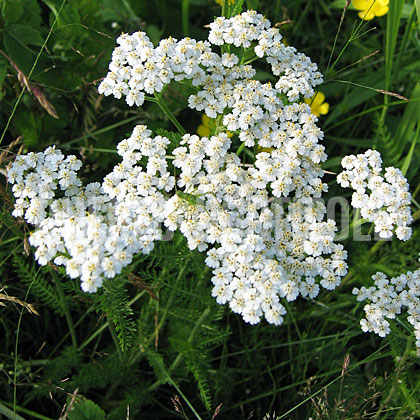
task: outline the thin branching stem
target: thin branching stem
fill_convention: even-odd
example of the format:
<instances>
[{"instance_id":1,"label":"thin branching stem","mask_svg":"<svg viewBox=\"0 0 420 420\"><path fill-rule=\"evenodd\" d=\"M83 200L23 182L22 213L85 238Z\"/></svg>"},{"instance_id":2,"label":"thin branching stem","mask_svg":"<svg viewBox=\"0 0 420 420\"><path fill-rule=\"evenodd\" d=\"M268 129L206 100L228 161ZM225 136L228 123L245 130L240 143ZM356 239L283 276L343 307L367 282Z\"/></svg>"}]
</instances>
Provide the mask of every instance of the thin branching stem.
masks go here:
<instances>
[{"instance_id":1,"label":"thin branching stem","mask_svg":"<svg viewBox=\"0 0 420 420\"><path fill-rule=\"evenodd\" d=\"M16 417L17 399L17 382L18 360L18 353L19 337L20 329L22 318L23 313L25 309L24 307L21 307L16 331L16 336L14 354L14 363L13 384L14 388L13 389L13 412ZM40 268L39 268L37 272L27 290L24 301L26 302L28 298L31 289L37 278Z\"/></svg>"},{"instance_id":2,"label":"thin branching stem","mask_svg":"<svg viewBox=\"0 0 420 420\"><path fill-rule=\"evenodd\" d=\"M170 120L175 126L179 132L179 133L183 135L187 133L185 129L182 126L169 108L166 103L163 99L161 94L159 94L155 93L155 101L162 110L167 116Z\"/></svg>"},{"instance_id":3,"label":"thin branching stem","mask_svg":"<svg viewBox=\"0 0 420 420\"><path fill-rule=\"evenodd\" d=\"M108 316L108 328L110 332L112 338L115 344L119 358L122 364L124 361L124 356L122 352L118 338L118 336L113 322Z\"/></svg>"},{"instance_id":4,"label":"thin branching stem","mask_svg":"<svg viewBox=\"0 0 420 420\"><path fill-rule=\"evenodd\" d=\"M54 270L50 270L52 276L58 292L61 300L61 306L64 312L65 317L69 328L72 342L72 344L76 349L78 345L77 342L77 338L73 321L71 316L66 297L65 295L59 279L58 279L56 274Z\"/></svg>"}]
</instances>

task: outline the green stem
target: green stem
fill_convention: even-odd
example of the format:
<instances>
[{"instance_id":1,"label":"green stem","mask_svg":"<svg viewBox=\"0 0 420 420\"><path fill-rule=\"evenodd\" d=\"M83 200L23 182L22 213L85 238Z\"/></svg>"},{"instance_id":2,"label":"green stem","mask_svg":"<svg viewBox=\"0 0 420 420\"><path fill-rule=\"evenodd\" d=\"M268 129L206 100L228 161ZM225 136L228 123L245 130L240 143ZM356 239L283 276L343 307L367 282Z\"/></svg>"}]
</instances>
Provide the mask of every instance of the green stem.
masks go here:
<instances>
[{"instance_id":1,"label":"green stem","mask_svg":"<svg viewBox=\"0 0 420 420\"><path fill-rule=\"evenodd\" d=\"M136 114L136 116L125 119L101 129L92 132L77 138L71 140L61 145L61 148L70 148L67 146L69 146L80 141L85 140L89 138L92 138L100 134L105 133L109 131L111 131L118 127L133 121L138 120L138 116ZM78 145L77 150L79 150L79 146Z\"/></svg>"},{"instance_id":2,"label":"green stem","mask_svg":"<svg viewBox=\"0 0 420 420\"><path fill-rule=\"evenodd\" d=\"M168 315L170 307L174 298L174 291L173 289L167 301L164 309L162 309L162 314L159 321L158 325L154 332L147 340L145 344L146 349L150 344L150 343L156 339L156 335L161 329ZM130 361L130 366L138 362L139 358L143 357L145 353L143 352L138 352ZM182 266L174 283L177 283L184 274L184 273L187 268L188 264L187 263ZM161 279L164 279L168 271L167 267L164 267L160 276ZM178 245L180 240L182 240L181 236L176 243L175 247Z\"/></svg>"},{"instance_id":3,"label":"green stem","mask_svg":"<svg viewBox=\"0 0 420 420\"><path fill-rule=\"evenodd\" d=\"M345 14L347 10L347 9L346 5L345 8L343 10L340 20L334 40L327 66L326 74L328 74L330 67L331 62L334 54L337 43L338 38L341 30L342 24L344 20ZM331 67L331 71L336 63L335 61L334 64L332 68ZM346 46L343 48L346 48L347 44Z\"/></svg>"},{"instance_id":4,"label":"green stem","mask_svg":"<svg viewBox=\"0 0 420 420\"><path fill-rule=\"evenodd\" d=\"M350 36L350 37L344 46L339 54L338 58L336 59L331 67L324 72L325 76L325 80L328 80L330 73L332 74L333 69L334 69L336 64L337 64L345 50L350 44L353 41L366 35L370 32L376 29L374 28L369 29L362 33L358 34L357 30L358 32L360 25L364 23L362 21L358 28L355 29Z\"/></svg>"},{"instance_id":5,"label":"green stem","mask_svg":"<svg viewBox=\"0 0 420 420\"><path fill-rule=\"evenodd\" d=\"M352 223L351 223L349 227L352 228L363 225L364 224L368 222L368 221L362 218L356 220Z\"/></svg>"},{"instance_id":6,"label":"green stem","mask_svg":"<svg viewBox=\"0 0 420 420\"><path fill-rule=\"evenodd\" d=\"M420 183L419 183L416 188L412 195L412 196L414 199L420 190Z\"/></svg>"},{"instance_id":7,"label":"green stem","mask_svg":"<svg viewBox=\"0 0 420 420\"><path fill-rule=\"evenodd\" d=\"M5 406L1 403L0 404L0 413L10 419L15 420L25 420L24 418L17 414L15 413L17 412L13 411ZM15 406L14 408L16 409L17 407Z\"/></svg>"},{"instance_id":8,"label":"green stem","mask_svg":"<svg viewBox=\"0 0 420 420\"><path fill-rule=\"evenodd\" d=\"M123 363L124 359L124 356L121 349L119 342L117 333L113 322L108 317L108 327L111 334L113 340L116 346L119 358L122 363Z\"/></svg>"},{"instance_id":9,"label":"green stem","mask_svg":"<svg viewBox=\"0 0 420 420\"><path fill-rule=\"evenodd\" d=\"M384 95L384 102L380 118L380 124L383 125L385 124L385 119L389 104L389 99L388 95Z\"/></svg>"},{"instance_id":10,"label":"green stem","mask_svg":"<svg viewBox=\"0 0 420 420\"><path fill-rule=\"evenodd\" d=\"M26 89L26 85L25 87L24 85L17 100L15 103L10 116L3 131L2 135L0 139L0 144L1 144L6 133L13 118L17 108Z\"/></svg>"},{"instance_id":11,"label":"green stem","mask_svg":"<svg viewBox=\"0 0 420 420\"><path fill-rule=\"evenodd\" d=\"M134 11L131 7L129 1L125 0L122 0L122 2L127 10L129 14L129 16L133 17L137 17L137 16Z\"/></svg>"},{"instance_id":12,"label":"green stem","mask_svg":"<svg viewBox=\"0 0 420 420\"><path fill-rule=\"evenodd\" d=\"M189 401L184 395L180 389L170 375L172 371L174 371L182 361L185 356L180 352L167 371L165 371L166 376L170 383L174 386L177 391L181 396L197 418L197 419L201 420L201 418ZM196 322L188 338L188 343L192 342L198 330L201 326L203 322L210 312L210 308L206 308ZM162 382L158 380L148 388L148 391L152 391L158 387Z\"/></svg>"},{"instance_id":13,"label":"green stem","mask_svg":"<svg viewBox=\"0 0 420 420\"><path fill-rule=\"evenodd\" d=\"M25 420L24 418L8 409L7 406L12 406L12 404L8 402L4 401L0 401L0 413L11 419L16 420ZM53 420L52 418L48 417L45 416L33 411L23 407L17 406L16 405L16 409L21 412L25 414L27 414L34 418L42 420ZM13 414L13 417L9 416Z\"/></svg>"},{"instance_id":14,"label":"green stem","mask_svg":"<svg viewBox=\"0 0 420 420\"><path fill-rule=\"evenodd\" d=\"M206 308L203 312L202 314L196 322L190 334L188 339L188 343L191 343L194 338L194 337L205 318L207 317L210 312L210 308ZM181 352L175 359L171 365L168 370L168 375L178 367L184 357L184 356ZM149 391L153 391L155 389L161 384L161 380L158 380L148 388Z\"/></svg>"},{"instance_id":15,"label":"green stem","mask_svg":"<svg viewBox=\"0 0 420 420\"><path fill-rule=\"evenodd\" d=\"M110 318L108 317L108 328L111 334L111 336L115 344L121 365L124 366L124 355L121 349L116 330L114 324ZM115 392L120 384L120 382L118 381L114 381L108 389L104 399L106 401L112 396L113 396Z\"/></svg>"},{"instance_id":16,"label":"green stem","mask_svg":"<svg viewBox=\"0 0 420 420\"><path fill-rule=\"evenodd\" d=\"M24 308L22 307L20 311L18 323L16 331L16 336L14 356L14 366L13 387L14 385L13 394L13 406L14 420L18 420L16 412L17 406L16 401L17 403L17 375L18 353L18 348L20 328ZM25 303L29 295L30 290L35 281L39 271L39 268L33 279L26 292L25 299Z\"/></svg>"},{"instance_id":17,"label":"green stem","mask_svg":"<svg viewBox=\"0 0 420 420\"><path fill-rule=\"evenodd\" d=\"M418 220L420 217L420 210L418 210L414 213L413 218L413 222Z\"/></svg>"},{"instance_id":18,"label":"green stem","mask_svg":"<svg viewBox=\"0 0 420 420\"><path fill-rule=\"evenodd\" d=\"M254 58L249 59L246 61L240 64L246 65L250 64L255 61L259 59L259 57L257 56L252 57ZM243 58L245 56L244 54Z\"/></svg>"},{"instance_id":19,"label":"green stem","mask_svg":"<svg viewBox=\"0 0 420 420\"><path fill-rule=\"evenodd\" d=\"M341 281L341 286L342 286L346 285L353 276L353 273L350 268L347 274Z\"/></svg>"},{"instance_id":20,"label":"green stem","mask_svg":"<svg viewBox=\"0 0 420 420\"><path fill-rule=\"evenodd\" d=\"M168 379L170 383L174 386L177 391L189 407L198 420L202 420L198 413L197 412L178 386L172 378L168 375Z\"/></svg>"},{"instance_id":21,"label":"green stem","mask_svg":"<svg viewBox=\"0 0 420 420\"><path fill-rule=\"evenodd\" d=\"M366 223L368 223L368 220L361 218L360 217L360 209L357 209L356 212L353 217L353 222L349 224L347 228L342 230L336 234L336 237L341 237L345 231L348 231L349 235L351 232L351 230Z\"/></svg>"},{"instance_id":22,"label":"green stem","mask_svg":"<svg viewBox=\"0 0 420 420\"><path fill-rule=\"evenodd\" d=\"M15 236L17 237L10 238L1 242L3 243L1 245L3 246L9 243L11 243L21 239L22 238Z\"/></svg>"},{"instance_id":23,"label":"green stem","mask_svg":"<svg viewBox=\"0 0 420 420\"><path fill-rule=\"evenodd\" d=\"M221 15L227 18L229 17L228 14L228 0L223 0L222 3L222 11Z\"/></svg>"},{"instance_id":24,"label":"green stem","mask_svg":"<svg viewBox=\"0 0 420 420\"><path fill-rule=\"evenodd\" d=\"M189 0L182 0L182 24L184 37L188 37L189 35Z\"/></svg>"},{"instance_id":25,"label":"green stem","mask_svg":"<svg viewBox=\"0 0 420 420\"><path fill-rule=\"evenodd\" d=\"M337 127L355 119L359 117L384 108L385 106L384 104L380 104L382 105L375 106L365 110L359 113L353 114L352 116L339 121L339 122L324 130L325 133L332 131ZM420 101L420 98L412 98L408 100L409 101L405 100L393 101L387 105L388 107L400 105L405 104L407 105L408 103L413 102Z\"/></svg>"},{"instance_id":26,"label":"green stem","mask_svg":"<svg viewBox=\"0 0 420 420\"><path fill-rule=\"evenodd\" d=\"M210 311L210 308L206 308L196 322L191 332L187 341L188 343L192 342L198 330L201 326L205 318L209 315ZM181 362L184 357L181 352L176 358L169 368L168 370L169 372L170 373L176 369Z\"/></svg>"},{"instance_id":27,"label":"green stem","mask_svg":"<svg viewBox=\"0 0 420 420\"><path fill-rule=\"evenodd\" d=\"M245 142L243 142L238 149L236 153L236 155L238 155L239 156L241 152L242 152L245 147Z\"/></svg>"},{"instance_id":28,"label":"green stem","mask_svg":"<svg viewBox=\"0 0 420 420\"><path fill-rule=\"evenodd\" d=\"M394 74L391 74L391 78L390 83L392 83L394 79L400 68L402 59L406 51L407 42L411 38L411 34L414 28L413 24L416 18L416 7L413 3L412 11L406 24L404 33L403 38L400 45L399 45L397 58L395 62L395 68L396 70Z\"/></svg>"},{"instance_id":29,"label":"green stem","mask_svg":"<svg viewBox=\"0 0 420 420\"><path fill-rule=\"evenodd\" d=\"M179 133L183 135L186 134L186 131L179 122L174 115L167 105L165 101L160 97L162 96L155 93L155 101L166 115L167 115L170 120L175 126L178 129Z\"/></svg>"},{"instance_id":30,"label":"green stem","mask_svg":"<svg viewBox=\"0 0 420 420\"><path fill-rule=\"evenodd\" d=\"M218 115L215 122L215 126L214 135L216 135L220 132L223 132L224 127L222 123L222 118L223 120L224 115Z\"/></svg>"},{"instance_id":31,"label":"green stem","mask_svg":"<svg viewBox=\"0 0 420 420\"><path fill-rule=\"evenodd\" d=\"M419 211L420 208L420 203L419 203L412 197L411 196L411 201L415 206L415 208L416 206ZM419 127L420 129L420 124Z\"/></svg>"},{"instance_id":32,"label":"green stem","mask_svg":"<svg viewBox=\"0 0 420 420\"><path fill-rule=\"evenodd\" d=\"M389 406L389 402L391 401L396 389L401 381L400 379L401 373L403 370L404 365L410 353L411 349L411 340L408 340L406 346L403 356L400 359L397 367L396 368L396 376L392 382L392 387L385 399L382 399L380 406L373 419L376 420L383 417L382 416Z\"/></svg>"},{"instance_id":33,"label":"green stem","mask_svg":"<svg viewBox=\"0 0 420 420\"><path fill-rule=\"evenodd\" d=\"M103 153L118 154L118 152L115 148L113 149L97 148L91 147L93 148L89 148L89 151L101 153Z\"/></svg>"},{"instance_id":34,"label":"green stem","mask_svg":"<svg viewBox=\"0 0 420 420\"><path fill-rule=\"evenodd\" d=\"M68 324L71 336L73 347L77 348L77 338L74 325L67 302L65 295L60 282L56 275L55 271L53 269L51 270L52 276L54 281L61 300L62 306L67 323Z\"/></svg>"}]
</instances>

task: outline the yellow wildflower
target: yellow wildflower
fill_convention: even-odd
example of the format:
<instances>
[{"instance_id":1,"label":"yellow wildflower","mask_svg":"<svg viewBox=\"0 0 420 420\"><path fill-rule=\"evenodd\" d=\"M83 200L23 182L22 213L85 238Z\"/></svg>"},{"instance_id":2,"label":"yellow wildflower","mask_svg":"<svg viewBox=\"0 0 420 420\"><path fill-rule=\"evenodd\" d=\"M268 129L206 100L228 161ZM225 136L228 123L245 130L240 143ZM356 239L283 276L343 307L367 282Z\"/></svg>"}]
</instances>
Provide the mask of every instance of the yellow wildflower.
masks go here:
<instances>
[{"instance_id":1,"label":"yellow wildflower","mask_svg":"<svg viewBox=\"0 0 420 420\"><path fill-rule=\"evenodd\" d=\"M201 137L209 137L214 134L215 129L215 127L216 129L215 122L217 120L209 118L206 114L203 114L201 118L201 123L198 127L197 130L197 134ZM226 133L229 138L233 136L233 133L229 131L226 131Z\"/></svg>"},{"instance_id":2,"label":"yellow wildflower","mask_svg":"<svg viewBox=\"0 0 420 420\"><path fill-rule=\"evenodd\" d=\"M258 153L264 152L269 153L275 149L273 147L267 148L259 146L258 145L258 150L257 148Z\"/></svg>"},{"instance_id":3,"label":"yellow wildflower","mask_svg":"<svg viewBox=\"0 0 420 420\"><path fill-rule=\"evenodd\" d=\"M325 98L325 95L321 92L317 92L309 99L305 98L305 102L309 105L310 105L312 114L313 114L318 117L321 115L324 115L328 113L329 109L329 103L324 102Z\"/></svg>"},{"instance_id":4,"label":"yellow wildflower","mask_svg":"<svg viewBox=\"0 0 420 420\"><path fill-rule=\"evenodd\" d=\"M389 8L389 0L353 0L353 5L359 12L358 14L361 19L366 20L372 20L375 16L379 17L384 15L388 12Z\"/></svg>"},{"instance_id":5,"label":"yellow wildflower","mask_svg":"<svg viewBox=\"0 0 420 420\"><path fill-rule=\"evenodd\" d=\"M203 114L201 119L201 123L198 127L197 130L197 134L202 137L209 137L210 135L210 129L211 127L214 131L214 122L213 118L210 122L210 118L207 115ZM210 125L211 123L212 127Z\"/></svg>"},{"instance_id":6,"label":"yellow wildflower","mask_svg":"<svg viewBox=\"0 0 420 420\"><path fill-rule=\"evenodd\" d=\"M215 0L215 2L221 6L223 6L223 0ZM229 6L233 4L234 2L234 0L228 0L228 4Z\"/></svg>"}]
</instances>

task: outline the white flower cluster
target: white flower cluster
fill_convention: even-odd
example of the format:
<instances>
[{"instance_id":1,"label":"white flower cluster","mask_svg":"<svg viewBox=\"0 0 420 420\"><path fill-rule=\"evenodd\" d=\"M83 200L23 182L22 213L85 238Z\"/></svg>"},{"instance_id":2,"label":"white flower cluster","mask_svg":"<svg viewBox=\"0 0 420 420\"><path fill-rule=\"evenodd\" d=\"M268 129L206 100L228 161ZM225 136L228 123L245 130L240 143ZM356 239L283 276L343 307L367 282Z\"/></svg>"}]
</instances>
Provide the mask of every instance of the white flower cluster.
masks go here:
<instances>
[{"instance_id":1,"label":"white flower cluster","mask_svg":"<svg viewBox=\"0 0 420 420\"><path fill-rule=\"evenodd\" d=\"M123 34L117 40L119 47L114 49L109 67L110 71L100 85L98 91L106 95L111 94L118 99L126 95L126 101L130 106L143 104L145 97L144 92L151 94L159 92L171 81L191 80L193 86L205 88L198 96L191 96L189 103L193 109L204 110L210 118L223 113L225 108L240 100L243 106L248 104L258 110L257 115L253 117L253 109L237 110L252 118L262 119L260 105L265 105L269 113L279 104L276 95L280 92L286 94L290 101L299 100L299 94L309 98L314 94L313 87L322 82L322 75L317 71L317 67L305 54L297 53L295 47L285 46L281 41L282 37L277 28L270 28L270 23L264 16L254 11L249 11L229 19L218 17L210 26L209 42L185 38L179 41L173 38L161 40L156 49L144 32L138 32L131 35ZM221 56L211 51L211 43L216 45L231 44L245 48L252 48L252 41L255 45L254 52L259 58L266 57L272 68L273 74L280 77L275 86L276 90L266 88L267 92L254 92L259 85L254 81L254 87L244 91L249 78L255 76L255 70L249 65L243 65L235 54L226 53ZM246 80L235 90L233 89L241 78ZM247 125L253 125L251 120Z\"/></svg>"},{"instance_id":2,"label":"white flower cluster","mask_svg":"<svg viewBox=\"0 0 420 420\"><path fill-rule=\"evenodd\" d=\"M374 223L375 229L381 238L391 238L395 232L398 239L406 241L412 236L412 229L408 226L412 221L410 205L411 196L409 192L409 185L399 169L392 167L385 168L385 176L381 176L382 168L382 161L378 151L369 150L363 154L345 156L342 160L342 165L345 170L338 175L337 181L343 188L350 187L355 190L352 196L352 206L361 209L361 216L365 219Z\"/></svg>"},{"instance_id":3,"label":"white flower cluster","mask_svg":"<svg viewBox=\"0 0 420 420\"><path fill-rule=\"evenodd\" d=\"M162 231L160 227L163 221L163 203L165 199L160 191L168 191L173 189L175 180L166 170L167 161L163 158L169 140L161 137L150 138L151 132L144 126L137 126L130 138L121 142L118 146L118 151L124 158L105 179L102 186L98 183L90 183L84 189L76 174L82 163L73 156L64 157L60 150L50 147L43 153L33 153L23 156L18 156L8 173L9 182L15 184L12 190L17 199L13 216L23 217L38 228L29 238L31 245L37 247L36 258L42 266L53 260L56 264L65 266L67 274L72 278L81 277L83 290L93 292L102 285L103 277L113 277L132 261L133 255L141 252L147 254L152 250L154 241L162 239ZM146 155L149 159L146 173L135 163ZM159 180L154 176L159 171Z\"/></svg>"},{"instance_id":4,"label":"white flower cluster","mask_svg":"<svg viewBox=\"0 0 420 420\"><path fill-rule=\"evenodd\" d=\"M285 309L278 299L284 297L289 301L295 300L300 294L312 298L318 295L320 285L327 289L334 289L347 272L346 253L341 246L333 243L335 224L332 220L323 221L326 210L323 204L314 200L327 188L321 181L322 170L309 157L311 149L301 155L297 152L293 159L288 153L288 143L293 140L286 137L285 142L269 153L263 152L257 154L255 165L245 168L236 154L229 152L231 141L225 133L210 138L187 135L183 137L182 146L174 150L174 166L181 169L177 186L184 188L185 193L175 195L169 200L165 215L165 225L172 230L179 229L187 239L190 249L207 250L206 264L213 269L213 294L219 303L229 302L233 311L241 314L246 322L257 323L263 314L270 323L281 324ZM274 196L288 196L293 190L296 200L285 207ZM309 110L302 104L301 111L309 114Z\"/></svg>"},{"instance_id":5,"label":"white flower cluster","mask_svg":"<svg viewBox=\"0 0 420 420\"><path fill-rule=\"evenodd\" d=\"M137 126L130 137L120 142L117 147L122 160L104 180L102 184L91 184L82 189L75 173L79 166L70 168L69 182L62 198L53 196L58 183L63 189L61 171L77 160L73 157L64 158L59 151L55 151L57 166L51 169L51 193L42 205L43 213L36 219L25 218L39 228L31 237L31 243L37 247L37 259L42 265L53 259L56 264L63 264L71 277L81 277L83 290L95 291L105 277L114 277L138 252L149 253L155 241L163 238L163 229L178 230L187 238L189 248L207 252L206 264L213 269L213 294L219 304L227 303L248 322L255 324L263 317L270 323L281 324L286 311L280 300L294 301L299 295L315 299L321 287L332 291L347 272L346 253L341 245L334 243L335 221L324 220L326 208L318 199L327 188L320 165L326 158L323 146L318 143L323 136L308 105L297 102L300 96L311 96L315 86L322 78L308 58L280 42L281 36L262 15L249 11L231 19L218 18L211 26L210 41L216 45L230 43L247 48L254 42L257 57L267 56L275 74L281 76L275 88L252 79L255 71L250 65L238 65L238 56L227 53L220 56L211 51L209 42L167 39L154 48L144 33L121 36L113 55L110 71L100 86L99 91L120 98L124 94L128 103L141 105L145 93L157 93L172 80L190 79L198 91L188 99L190 108L205 111L210 118L220 115L214 135L208 137L186 134L171 156L167 156L169 139L158 136L154 138L145 126ZM30 165L31 158L27 155L18 159L9 173L9 182L17 182L13 191L24 190L30 177L36 178L45 164ZM237 147L264 147L253 160L241 161ZM16 206L32 208L31 201L41 199L37 189L31 198L27 194ZM235 133L231 140L226 133L227 129ZM38 158L47 161L47 151ZM16 216L24 214L15 209Z\"/></svg>"},{"instance_id":6,"label":"white flower cluster","mask_svg":"<svg viewBox=\"0 0 420 420\"><path fill-rule=\"evenodd\" d=\"M132 233L119 227L115 220L114 209L109 196L105 194L99 183L92 183L84 187L76 174L82 163L74 156L64 157L60 150L50 147L43 153L30 153L24 156L18 156L8 173L9 182L14 184L12 191L17 198L13 215L17 217L24 216L27 221L38 228L29 238L29 242L37 248L35 257L42 266L54 259L55 264L66 266L66 273L73 278L80 277L82 281L82 289L94 293L102 284L102 277L112 277L131 261L132 251L128 246ZM138 251L139 238L135 238L135 251Z\"/></svg>"},{"instance_id":7,"label":"white flower cluster","mask_svg":"<svg viewBox=\"0 0 420 420\"><path fill-rule=\"evenodd\" d=\"M402 312L402 309L406 308L408 315L407 321L414 326L414 331L416 339L416 346L420 349L420 269L417 270L388 279L386 275L381 272L376 273L372 278L374 281L374 286L367 288L363 286L360 289L354 288L353 294L357 295L357 301L371 301L364 308L366 318L361 320L361 327L364 332L373 332L384 338L390 331L390 325L386 318L393 319Z\"/></svg>"},{"instance_id":8,"label":"white flower cluster","mask_svg":"<svg viewBox=\"0 0 420 420\"><path fill-rule=\"evenodd\" d=\"M255 54L260 58L266 57L267 62L271 65L272 73L280 77L275 86L278 91L285 93L291 101L297 100L300 94L306 97L313 97L313 87L322 82L322 75L317 70L317 66L307 57L302 53L298 53L294 47L288 46L281 42L282 37L277 28L271 28L270 23L264 16L254 11L249 11L229 19L222 17L217 18L210 26L209 42L216 45L232 44L237 47L250 48L253 42L258 43L254 48Z\"/></svg>"}]
</instances>

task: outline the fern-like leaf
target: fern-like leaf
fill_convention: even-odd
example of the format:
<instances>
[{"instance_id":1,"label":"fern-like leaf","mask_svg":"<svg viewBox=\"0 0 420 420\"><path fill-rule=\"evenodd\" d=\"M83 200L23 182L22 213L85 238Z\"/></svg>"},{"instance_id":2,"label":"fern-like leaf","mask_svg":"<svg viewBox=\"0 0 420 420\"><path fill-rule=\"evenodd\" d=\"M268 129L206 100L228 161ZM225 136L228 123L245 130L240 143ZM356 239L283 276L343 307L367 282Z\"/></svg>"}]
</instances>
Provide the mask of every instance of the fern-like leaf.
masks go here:
<instances>
[{"instance_id":1,"label":"fern-like leaf","mask_svg":"<svg viewBox=\"0 0 420 420\"><path fill-rule=\"evenodd\" d=\"M103 360L91 361L82 365L77 375L73 376L71 384L74 388L78 387L81 392L85 393L92 389L105 389L116 382L123 383L133 380L132 374L127 367L124 367L117 356L113 355Z\"/></svg>"},{"instance_id":2,"label":"fern-like leaf","mask_svg":"<svg viewBox=\"0 0 420 420\"><path fill-rule=\"evenodd\" d=\"M196 381L200 394L200 396L207 410L211 410L211 391L209 385L209 378L208 380L209 372L209 367L207 361L209 359L209 355L203 350L192 349L185 354L186 360L186 366L188 370L192 373Z\"/></svg>"},{"instance_id":3,"label":"fern-like leaf","mask_svg":"<svg viewBox=\"0 0 420 420\"><path fill-rule=\"evenodd\" d=\"M37 269L34 263L31 263L21 256L15 255L13 257L13 264L15 272L18 274L20 281L25 284L26 287L30 287L30 294L34 296L44 303L50 309L57 315L64 316L65 310L61 299L56 289L44 276L44 275L48 273L47 269L43 270L39 268Z\"/></svg>"},{"instance_id":4,"label":"fern-like leaf","mask_svg":"<svg viewBox=\"0 0 420 420\"><path fill-rule=\"evenodd\" d=\"M373 147L379 151L382 155L383 159L387 166L393 166L397 164L399 156L401 155L401 147L397 142L393 141L392 135L389 131L387 126L381 120L379 115L376 115L375 119L374 138Z\"/></svg>"},{"instance_id":5,"label":"fern-like leaf","mask_svg":"<svg viewBox=\"0 0 420 420\"><path fill-rule=\"evenodd\" d=\"M65 378L71 376L72 371L80 362L80 354L73 346L64 348L60 356L50 360L43 370L40 378L31 391L27 392L25 396L25 405L36 398L43 397L47 397L52 394L61 393L64 382L62 382Z\"/></svg>"},{"instance_id":6,"label":"fern-like leaf","mask_svg":"<svg viewBox=\"0 0 420 420\"><path fill-rule=\"evenodd\" d=\"M146 357L155 374L158 381L162 383L163 384L169 382L169 377L166 368L164 360L161 354L151 350L147 350Z\"/></svg>"},{"instance_id":7,"label":"fern-like leaf","mask_svg":"<svg viewBox=\"0 0 420 420\"><path fill-rule=\"evenodd\" d=\"M93 301L96 303L96 311L105 313L110 321L114 324L121 349L125 351L133 344L136 331L136 327L135 323L130 317L133 313L133 312L129 304L128 294L123 282L119 277L114 279L105 281L104 286L100 293L92 294Z\"/></svg>"}]
</instances>

